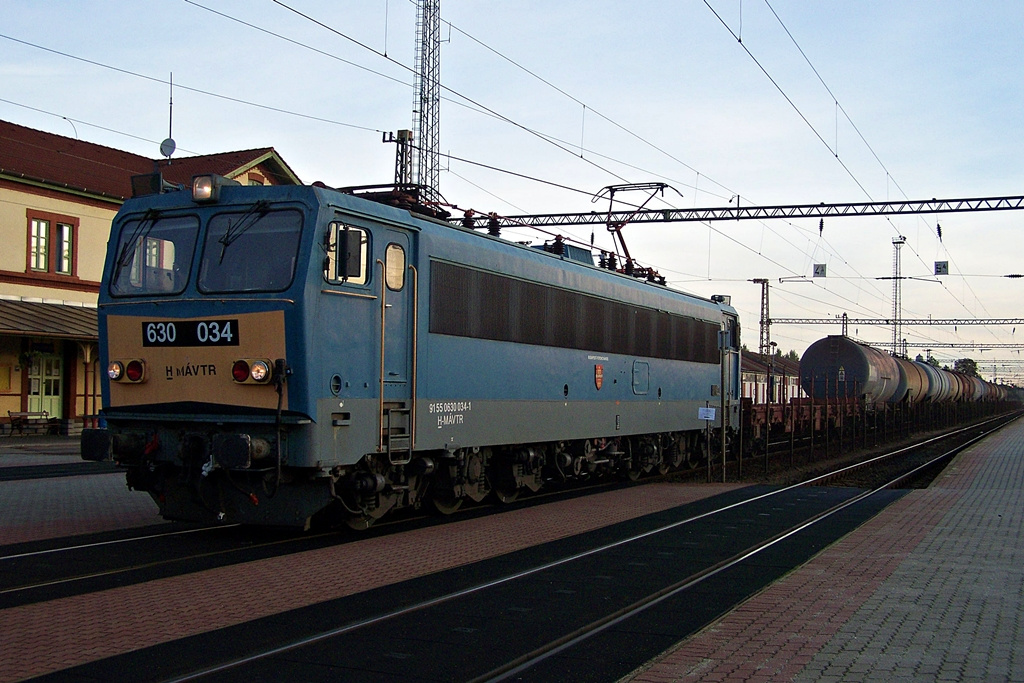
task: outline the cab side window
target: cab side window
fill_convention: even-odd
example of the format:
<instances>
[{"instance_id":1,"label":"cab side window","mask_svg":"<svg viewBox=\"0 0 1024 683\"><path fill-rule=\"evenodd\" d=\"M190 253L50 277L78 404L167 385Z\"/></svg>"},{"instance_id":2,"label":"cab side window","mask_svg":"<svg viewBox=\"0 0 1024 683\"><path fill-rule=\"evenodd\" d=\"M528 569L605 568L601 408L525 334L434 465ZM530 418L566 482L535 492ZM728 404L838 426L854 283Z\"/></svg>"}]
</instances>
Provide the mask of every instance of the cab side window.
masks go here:
<instances>
[{"instance_id":1,"label":"cab side window","mask_svg":"<svg viewBox=\"0 0 1024 683\"><path fill-rule=\"evenodd\" d=\"M350 226L340 222L332 222L329 227L328 238L327 257L325 265L325 278L332 283L364 284L368 281L369 236L366 230Z\"/></svg>"},{"instance_id":2,"label":"cab side window","mask_svg":"<svg viewBox=\"0 0 1024 683\"><path fill-rule=\"evenodd\" d=\"M404 248L397 244L392 243L387 246L385 253L385 277L388 288L395 291L401 290L404 286L406 265Z\"/></svg>"}]
</instances>

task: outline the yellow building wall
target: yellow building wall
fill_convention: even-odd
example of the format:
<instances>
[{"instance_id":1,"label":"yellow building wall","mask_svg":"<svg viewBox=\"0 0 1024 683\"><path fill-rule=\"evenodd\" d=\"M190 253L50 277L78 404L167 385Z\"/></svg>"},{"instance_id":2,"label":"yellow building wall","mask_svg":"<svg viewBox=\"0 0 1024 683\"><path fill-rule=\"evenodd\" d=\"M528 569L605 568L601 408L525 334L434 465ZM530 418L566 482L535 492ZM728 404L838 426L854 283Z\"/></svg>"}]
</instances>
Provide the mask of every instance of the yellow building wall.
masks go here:
<instances>
[{"instance_id":1,"label":"yellow building wall","mask_svg":"<svg viewBox=\"0 0 1024 683\"><path fill-rule=\"evenodd\" d=\"M5 247L0 252L0 271L26 273L29 243L27 209L79 219L76 249L77 257L76 276L84 283L97 284L101 276L111 222L119 206L112 202L108 209L90 201L82 203L34 193L29 188L18 190L0 187L0 237ZM95 293L62 288L58 283L34 285L6 283L0 286L0 293L12 296L95 303L97 298Z\"/></svg>"},{"instance_id":2,"label":"yellow building wall","mask_svg":"<svg viewBox=\"0 0 1024 683\"><path fill-rule=\"evenodd\" d=\"M20 344L18 339L10 337L0 337L0 416L7 417L7 411L16 412L20 410L21 402L21 370L18 358Z\"/></svg>"}]
</instances>

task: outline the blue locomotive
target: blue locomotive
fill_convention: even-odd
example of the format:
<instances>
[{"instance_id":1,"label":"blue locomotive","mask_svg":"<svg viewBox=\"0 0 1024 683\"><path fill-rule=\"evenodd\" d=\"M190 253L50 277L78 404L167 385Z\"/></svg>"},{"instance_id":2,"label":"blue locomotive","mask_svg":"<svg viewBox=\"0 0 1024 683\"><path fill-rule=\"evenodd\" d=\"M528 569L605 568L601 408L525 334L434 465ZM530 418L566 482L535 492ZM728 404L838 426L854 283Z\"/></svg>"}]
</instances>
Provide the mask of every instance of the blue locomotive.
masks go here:
<instances>
[{"instance_id":1,"label":"blue locomotive","mask_svg":"<svg viewBox=\"0 0 1024 683\"><path fill-rule=\"evenodd\" d=\"M492 493L505 502L554 480L666 470L702 456L710 448L705 435L739 424L739 322L727 301L702 299L596 265L590 251L559 241L533 248L348 192L310 186L244 187L214 176L198 176L190 188L133 198L125 203L113 222L98 306L105 427L83 433L83 458L112 459L126 469L129 487L150 493L165 518L307 527L318 516L364 528L391 510L428 503L445 513Z\"/></svg>"}]
</instances>

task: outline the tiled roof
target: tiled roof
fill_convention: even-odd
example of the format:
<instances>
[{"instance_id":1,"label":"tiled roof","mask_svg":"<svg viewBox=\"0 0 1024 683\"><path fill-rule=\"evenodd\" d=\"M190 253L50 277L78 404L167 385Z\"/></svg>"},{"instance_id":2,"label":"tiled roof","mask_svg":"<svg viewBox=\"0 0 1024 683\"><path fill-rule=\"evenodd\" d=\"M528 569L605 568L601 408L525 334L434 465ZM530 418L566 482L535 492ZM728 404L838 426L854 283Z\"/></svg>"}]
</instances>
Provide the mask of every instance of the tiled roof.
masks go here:
<instances>
[{"instance_id":1,"label":"tiled roof","mask_svg":"<svg viewBox=\"0 0 1024 683\"><path fill-rule=\"evenodd\" d=\"M742 372L749 372L766 373L768 368L769 358L761 356L759 353L751 352L742 354ZM776 356L772 359L774 372L779 375L784 374L796 376L795 375L799 374L800 368L799 362L780 356Z\"/></svg>"},{"instance_id":2,"label":"tiled roof","mask_svg":"<svg viewBox=\"0 0 1024 683\"><path fill-rule=\"evenodd\" d=\"M159 161L159 167L165 179L175 183L189 184L195 174L213 173L229 177L233 177L250 169L265 161L272 167L274 184L297 184L301 182L298 178L277 154L272 147L237 151Z\"/></svg>"},{"instance_id":3,"label":"tiled roof","mask_svg":"<svg viewBox=\"0 0 1024 683\"><path fill-rule=\"evenodd\" d=\"M0 300L0 335L29 336L44 336L54 338L74 339L95 341L98 337L97 309L70 305L8 300Z\"/></svg>"},{"instance_id":4,"label":"tiled roof","mask_svg":"<svg viewBox=\"0 0 1024 683\"><path fill-rule=\"evenodd\" d=\"M156 160L89 142L37 130L0 120L0 174L111 198L119 201L131 196L131 176L152 173L158 166L166 179L174 183L188 184L194 174L215 173L231 177L264 162L271 168L274 184L293 184L301 182L271 147L167 160Z\"/></svg>"}]
</instances>

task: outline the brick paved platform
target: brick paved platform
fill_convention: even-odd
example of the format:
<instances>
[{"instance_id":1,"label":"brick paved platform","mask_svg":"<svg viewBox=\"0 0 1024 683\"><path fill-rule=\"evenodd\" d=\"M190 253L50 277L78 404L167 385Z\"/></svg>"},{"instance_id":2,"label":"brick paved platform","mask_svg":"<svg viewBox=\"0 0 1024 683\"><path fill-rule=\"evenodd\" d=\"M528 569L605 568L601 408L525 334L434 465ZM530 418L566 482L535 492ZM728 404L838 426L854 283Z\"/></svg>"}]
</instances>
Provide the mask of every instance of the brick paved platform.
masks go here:
<instances>
[{"instance_id":1,"label":"brick paved platform","mask_svg":"<svg viewBox=\"0 0 1024 683\"><path fill-rule=\"evenodd\" d=\"M163 522L156 505L148 495L128 490L123 473L0 482L0 546L11 544L138 527Z\"/></svg>"},{"instance_id":2,"label":"brick paved platform","mask_svg":"<svg viewBox=\"0 0 1024 683\"><path fill-rule=\"evenodd\" d=\"M662 683L670 681L878 681L907 680L950 681L1024 681L1024 419L961 454L929 489L911 492L868 523L626 680L642 683Z\"/></svg>"},{"instance_id":3,"label":"brick paved platform","mask_svg":"<svg viewBox=\"0 0 1024 683\"><path fill-rule=\"evenodd\" d=\"M110 474L7 481L0 481L0 546L11 544L138 527L162 522L155 504L149 496L128 490L123 472ZM0 436L0 464L1 468L73 463L81 463L79 437L39 435Z\"/></svg>"},{"instance_id":4,"label":"brick paved platform","mask_svg":"<svg viewBox=\"0 0 1024 683\"><path fill-rule=\"evenodd\" d=\"M738 488L732 484L687 485L650 484L522 509L324 548L40 603L0 610L0 631L4 640L0 652L0 682L26 678L302 607L493 557L678 506Z\"/></svg>"},{"instance_id":5,"label":"brick paved platform","mask_svg":"<svg viewBox=\"0 0 1024 683\"><path fill-rule=\"evenodd\" d=\"M0 436L0 467L5 467L82 462L80 455L80 437L37 435L20 435L8 436Z\"/></svg>"}]
</instances>

